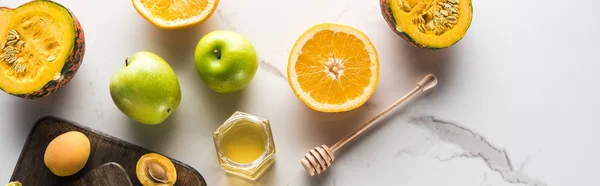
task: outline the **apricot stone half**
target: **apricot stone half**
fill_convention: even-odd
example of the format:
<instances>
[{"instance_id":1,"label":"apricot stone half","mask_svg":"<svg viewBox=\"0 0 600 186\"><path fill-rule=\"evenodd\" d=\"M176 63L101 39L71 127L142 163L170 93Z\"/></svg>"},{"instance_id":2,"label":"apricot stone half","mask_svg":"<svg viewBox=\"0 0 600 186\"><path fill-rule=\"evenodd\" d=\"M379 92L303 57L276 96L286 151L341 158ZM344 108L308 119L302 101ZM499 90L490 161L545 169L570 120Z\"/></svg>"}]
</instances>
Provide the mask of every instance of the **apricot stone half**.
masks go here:
<instances>
[{"instance_id":1,"label":"apricot stone half","mask_svg":"<svg viewBox=\"0 0 600 186\"><path fill-rule=\"evenodd\" d=\"M136 175L141 184L145 186L171 186L175 184L177 177L176 170L172 162L167 158L159 154L153 153L149 153L142 156L138 161L136 167Z\"/></svg>"}]
</instances>

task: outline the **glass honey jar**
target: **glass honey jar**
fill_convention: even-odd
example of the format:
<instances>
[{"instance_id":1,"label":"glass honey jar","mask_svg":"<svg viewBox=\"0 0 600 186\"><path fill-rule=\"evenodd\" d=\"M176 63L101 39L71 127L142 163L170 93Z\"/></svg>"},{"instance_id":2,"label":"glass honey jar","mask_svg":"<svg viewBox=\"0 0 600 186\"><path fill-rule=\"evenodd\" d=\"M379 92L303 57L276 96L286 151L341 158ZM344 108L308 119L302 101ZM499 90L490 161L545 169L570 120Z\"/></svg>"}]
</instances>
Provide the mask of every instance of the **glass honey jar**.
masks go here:
<instances>
[{"instance_id":1,"label":"glass honey jar","mask_svg":"<svg viewBox=\"0 0 600 186\"><path fill-rule=\"evenodd\" d=\"M213 137L219 163L222 168L228 173L243 177L248 179L253 180L261 176L264 171L267 170L274 161L276 150L269 121L265 119L246 113L237 111L218 128L213 132Z\"/></svg>"}]
</instances>

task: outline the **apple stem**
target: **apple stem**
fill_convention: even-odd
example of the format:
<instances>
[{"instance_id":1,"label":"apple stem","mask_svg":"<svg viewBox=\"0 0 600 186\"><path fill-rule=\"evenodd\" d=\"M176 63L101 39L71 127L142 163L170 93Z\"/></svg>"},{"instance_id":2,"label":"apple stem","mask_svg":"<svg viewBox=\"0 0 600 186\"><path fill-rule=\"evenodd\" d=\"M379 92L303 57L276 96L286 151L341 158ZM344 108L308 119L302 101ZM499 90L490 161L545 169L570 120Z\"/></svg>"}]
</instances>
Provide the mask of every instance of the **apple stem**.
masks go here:
<instances>
[{"instance_id":1,"label":"apple stem","mask_svg":"<svg viewBox=\"0 0 600 186\"><path fill-rule=\"evenodd\" d=\"M220 52L216 49L214 49L213 52L217 58L218 59L222 58L221 57L221 56Z\"/></svg>"},{"instance_id":2,"label":"apple stem","mask_svg":"<svg viewBox=\"0 0 600 186\"><path fill-rule=\"evenodd\" d=\"M128 62L128 58L126 58L125 61L125 65L128 66L129 65Z\"/></svg>"}]
</instances>

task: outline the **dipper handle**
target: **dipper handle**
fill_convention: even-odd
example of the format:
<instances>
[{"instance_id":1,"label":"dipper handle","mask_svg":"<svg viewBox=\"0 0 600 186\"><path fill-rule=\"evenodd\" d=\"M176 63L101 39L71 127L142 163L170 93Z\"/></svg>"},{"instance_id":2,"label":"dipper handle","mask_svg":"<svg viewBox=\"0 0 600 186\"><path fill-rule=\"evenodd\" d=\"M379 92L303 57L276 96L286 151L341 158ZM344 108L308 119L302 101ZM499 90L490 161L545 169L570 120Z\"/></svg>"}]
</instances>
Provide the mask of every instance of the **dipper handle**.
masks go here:
<instances>
[{"instance_id":1,"label":"dipper handle","mask_svg":"<svg viewBox=\"0 0 600 186\"><path fill-rule=\"evenodd\" d=\"M325 145L318 146L306 153L301 161L302 164L306 171L312 176L318 174L325 171L332 163L334 159L334 153L346 144L355 138L368 129L383 117L404 102L413 98L420 93L428 90L436 86L438 81L436 77L432 74L428 74L419 82L415 88L401 98L385 109L379 113L373 118L356 130L350 134L340 140L331 147L331 148Z\"/></svg>"}]
</instances>

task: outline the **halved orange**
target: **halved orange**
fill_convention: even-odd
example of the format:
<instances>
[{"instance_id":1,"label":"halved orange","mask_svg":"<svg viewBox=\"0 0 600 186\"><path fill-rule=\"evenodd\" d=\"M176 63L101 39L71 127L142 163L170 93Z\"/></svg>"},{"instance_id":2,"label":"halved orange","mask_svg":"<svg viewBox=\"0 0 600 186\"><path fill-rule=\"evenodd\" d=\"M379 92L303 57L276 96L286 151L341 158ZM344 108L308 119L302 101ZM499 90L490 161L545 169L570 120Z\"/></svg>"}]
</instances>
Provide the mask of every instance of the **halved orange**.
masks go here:
<instances>
[{"instance_id":1,"label":"halved orange","mask_svg":"<svg viewBox=\"0 0 600 186\"><path fill-rule=\"evenodd\" d=\"M198 24L210 17L215 10L220 0L131 0L138 13L148 21L158 27L164 29L176 29L183 28Z\"/></svg>"},{"instance_id":2,"label":"halved orange","mask_svg":"<svg viewBox=\"0 0 600 186\"><path fill-rule=\"evenodd\" d=\"M375 48L368 37L358 29L343 25L324 23L313 26L299 37L290 54L287 71L289 84L296 96L312 109L322 112L342 112L352 110L361 106L369 99L375 90L378 82L379 72L379 66L378 55Z\"/></svg>"}]
</instances>

